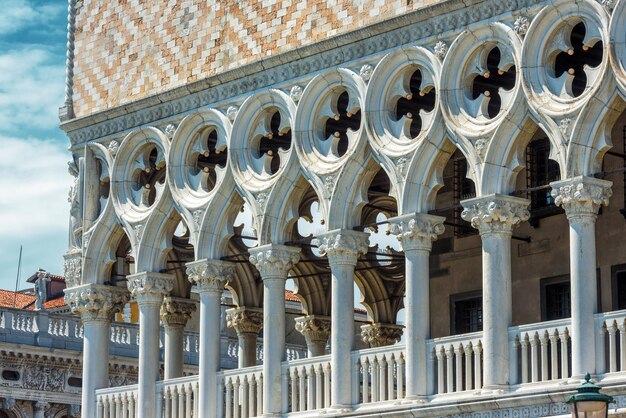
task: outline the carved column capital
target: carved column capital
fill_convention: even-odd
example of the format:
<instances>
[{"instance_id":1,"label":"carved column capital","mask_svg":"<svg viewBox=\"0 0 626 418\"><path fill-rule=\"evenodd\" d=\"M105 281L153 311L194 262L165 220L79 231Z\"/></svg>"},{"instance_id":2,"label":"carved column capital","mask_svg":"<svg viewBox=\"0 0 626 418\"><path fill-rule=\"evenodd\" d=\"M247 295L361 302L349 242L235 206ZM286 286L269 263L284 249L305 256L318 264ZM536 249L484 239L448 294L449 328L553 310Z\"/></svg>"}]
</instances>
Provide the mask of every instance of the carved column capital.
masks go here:
<instances>
[{"instance_id":1,"label":"carved column capital","mask_svg":"<svg viewBox=\"0 0 626 418\"><path fill-rule=\"evenodd\" d=\"M281 245L271 244L249 249L250 256L249 260L257 269L260 273L263 280L274 278L286 279L289 271L299 260L300 256L300 248Z\"/></svg>"},{"instance_id":2,"label":"carved column capital","mask_svg":"<svg viewBox=\"0 0 626 418\"><path fill-rule=\"evenodd\" d=\"M161 306L160 315L164 326L169 327L184 327L191 316L197 309L197 302L188 299L171 297L165 297Z\"/></svg>"},{"instance_id":3,"label":"carved column capital","mask_svg":"<svg viewBox=\"0 0 626 418\"><path fill-rule=\"evenodd\" d=\"M263 314L261 309L257 308L240 307L238 308L233 308L226 310L226 318L227 326L235 329L238 335L243 334L253 334L258 335L263 326Z\"/></svg>"},{"instance_id":4,"label":"carved column capital","mask_svg":"<svg viewBox=\"0 0 626 418\"><path fill-rule=\"evenodd\" d=\"M443 233L445 229L444 225L445 217L421 213L414 213L400 216L389 219L391 226L391 231L397 238L405 252L413 250L421 250L430 251L432 247L432 242L436 240Z\"/></svg>"},{"instance_id":5,"label":"carved column capital","mask_svg":"<svg viewBox=\"0 0 626 418\"><path fill-rule=\"evenodd\" d=\"M461 202L464 208L461 216L465 220L471 223L473 227L478 229L481 235L492 233L504 233L511 234L513 228L521 222L528 220L530 216L528 209L530 202L529 200L505 195L493 194L486 196L465 200Z\"/></svg>"},{"instance_id":6,"label":"carved column capital","mask_svg":"<svg viewBox=\"0 0 626 418\"><path fill-rule=\"evenodd\" d=\"M226 261L218 260L212 260L205 259L187 263L187 273L189 281L197 286L200 293L215 293L220 294L223 292L225 283L233 279L235 272L235 268L234 264Z\"/></svg>"},{"instance_id":7,"label":"carved column capital","mask_svg":"<svg viewBox=\"0 0 626 418\"><path fill-rule=\"evenodd\" d=\"M307 316L295 318L295 329L304 336L308 344L320 342L325 344L330 336L331 328L331 322L329 317L314 315L309 315Z\"/></svg>"},{"instance_id":8,"label":"carved column capital","mask_svg":"<svg viewBox=\"0 0 626 418\"><path fill-rule=\"evenodd\" d=\"M65 289L65 300L67 304L73 312L79 314L84 322L103 321L111 321L113 314L121 311L129 298L129 294L127 290L122 288L110 286L93 284L87 284L81 286Z\"/></svg>"},{"instance_id":9,"label":"carved column capital","mask_svg":"<svg viewBox=\"0 0 626 418\"><path fill-rule=\"evenodd\" d=\"M378 347L392 345L400 341L403 333L403 326L394 324L374 323L361 326L361 336L363 341L373 347Z\"/></svg>"},{"instance_id":10,"label":"carved column capital","mask_svg":"<svg viewBox=\"0 0 626 418\"><path fill-rule=\"evenodd\" d=\"M132 296L136 299L139 304L161 304L164 297L168 295L173 288L175 278L170 274L150 272L142 272L127 276L127 284Z\"/></svg>"},{"instance_id":11,"label":"carved column capital","mask_svg":"<svg viewBox=\"0 0 626 418\"><path fill-rule=\"evenodd\" d=\"M608 206L610 197L612 196L611 181L582 176L550 183L552 190L551 195L554 197L556 206L562 206L569 220L580 218L591 218L595 220L600 207L603 205Z\"/></svg>"},{"instance_id":12,"label":"carved column capital","mask_svg":"<svg viewBox=\"0 0 626 418\"><path fill-rule=\"evenodd\" d=\"M81 250L73 249L64 254L64 275L66 284L68 288L74 287L80 285L82 281L82 262L83 262Z\"/></svg>"},{"instance_id":13,"label":"carved column capital","mask_svg":"<svg viewBox=\"0 0 626 418\"><path fill-rule=\"evenodd\" d=\"M364 232L343 229L339 229L320 234L316 237L321 255L326 255L331 266L336 265L356 265L357 260L360 255L367 253L369 244L369 235Z\"/></svg>"}]
</instances>

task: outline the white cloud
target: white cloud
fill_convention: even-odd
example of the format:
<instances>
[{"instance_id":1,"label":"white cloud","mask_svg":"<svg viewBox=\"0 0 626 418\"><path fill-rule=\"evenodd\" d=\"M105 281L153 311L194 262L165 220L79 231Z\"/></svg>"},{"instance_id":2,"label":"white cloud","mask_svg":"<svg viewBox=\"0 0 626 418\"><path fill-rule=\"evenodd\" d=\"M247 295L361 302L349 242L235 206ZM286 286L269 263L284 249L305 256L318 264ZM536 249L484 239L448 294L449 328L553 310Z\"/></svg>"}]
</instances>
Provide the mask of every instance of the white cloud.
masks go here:
<instances>
[{"instance_id":1,"label":"white cloud","mask_svg":"<svg viewBox=\"0 0 626 418\"><path fill-rule=\"evenodd\" d=\"M46 24L51 22L67 7L62 3L47 5L36 5L29 1L25 0L0 0L0 4L2 7L2 13L0 13L0 35L10 34L15 33L24 28L36 25Z\"/></svg>"}]
</instances>

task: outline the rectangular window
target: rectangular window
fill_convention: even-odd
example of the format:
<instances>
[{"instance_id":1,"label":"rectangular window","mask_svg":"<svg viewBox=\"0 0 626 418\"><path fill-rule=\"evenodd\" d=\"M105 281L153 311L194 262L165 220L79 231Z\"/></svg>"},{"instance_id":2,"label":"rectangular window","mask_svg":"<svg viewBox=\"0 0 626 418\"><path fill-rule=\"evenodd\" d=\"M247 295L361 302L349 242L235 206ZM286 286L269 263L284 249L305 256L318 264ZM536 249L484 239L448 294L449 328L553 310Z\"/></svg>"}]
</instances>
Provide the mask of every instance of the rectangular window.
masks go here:
<instances>
[{"instance_id":1,"label":"rectangular window","mask_svg":"<svg viewBox=\"0 0 626 418\"><path fill-rule=\"evenodd\" d=\"M611 270L612 270L612 277L613 309L616 310L626 309L626 263L621 265L613 266Z\"/></svg>"},{"instance_id":2,"label":"rectangular window","mask_svg":"<svg viewBox=\"0 0 626 418\"><path fill-rule=\"evenodd\" d=\"M475 197L476 195L475 187L473 181L467 177L467 160L463 157L458 157L454 159L454 202L455 206L454 213L454 228L455 236L459 237L468 235L472 235L477 233L476 229L472 228L470 223L462 219L461 214L463 210L460 203L461 201Z\"/></svg>"},{"instance_id":3,"label":"rectangular window","mask_svg":"<svg viewBox=\"0 0 626 418\"><path fill-rule=\"evenodd\" d=\"M529 190L529 197L531 201L531 210L534 210L554 206L554 199L551 195L551 190L548 186L550 182L558 180L560 176L559 166L556 162L549 159L550 151L550 143L547 137L530 142L526 150L526 159L527 187Z\"/></svg>"},{"instance_id":4,"label":"rectangular window","mask_svg":"<svg viewBox=\"0 0 626 418\"><path fill-rule=\"evenodd\" d=\"M482 296L473 296L477 293L473 292L472 294L458 295L451 296L451 319L451 335L462 334L473 332L482 331Z\"/></svg>"},{"instance_id":5,"label":"rectangular window","mask_svg":"<svg viewBox=\"0 0 626 418\"><path fill-rule=\"evenodd\" d=\"M560 276L558 277L543 279L541 282L542 317L542 321L553 320L568 318L571 316L570 283L568 276Z\"/></svg>"}]
</instances>

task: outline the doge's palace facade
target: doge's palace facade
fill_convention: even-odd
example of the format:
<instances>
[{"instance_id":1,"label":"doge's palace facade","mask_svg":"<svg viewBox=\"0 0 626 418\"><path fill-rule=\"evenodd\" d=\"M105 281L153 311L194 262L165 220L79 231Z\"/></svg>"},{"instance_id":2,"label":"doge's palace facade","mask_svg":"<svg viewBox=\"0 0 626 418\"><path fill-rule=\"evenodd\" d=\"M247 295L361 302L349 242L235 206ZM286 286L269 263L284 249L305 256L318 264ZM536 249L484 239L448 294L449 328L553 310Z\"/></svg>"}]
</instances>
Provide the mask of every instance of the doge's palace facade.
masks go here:
<instances>
[{"instance_id":1,"label":"doge's palace facade","mask_svg":"<svg viewBox=\"0 0 626 418\"><path fill-rule=\"evenodd\" d=\"M624 178L626 158L626 0L277 1L223 2L192 1L164 2L69 0L66 100L59 114L73 154L69 249L66 258L67 302L82 318L84 329L82 409L83 417L157 417L352 416L557 416L569 412L564 401L588 371L623 407L626 402L626 237ZM138 385L109 388L107 362L111 317L133 298L140 315ZM190 292L199 292L199 374L183 377L183 328L195 308ZM239 338L239 368L219 369L220 312L225 290L233 297L226 319ZM285 358L286 331L294 329L306 338L308 359ZM290 324L285 315L285 287L288 282L301 303L303 315ZM366 310L367 323L355 334L355 292ZM165 330L163 370L160 374L159 327ZM254 364L258 336L263 335L262 366Z\"/></svg>"}]
</instances>

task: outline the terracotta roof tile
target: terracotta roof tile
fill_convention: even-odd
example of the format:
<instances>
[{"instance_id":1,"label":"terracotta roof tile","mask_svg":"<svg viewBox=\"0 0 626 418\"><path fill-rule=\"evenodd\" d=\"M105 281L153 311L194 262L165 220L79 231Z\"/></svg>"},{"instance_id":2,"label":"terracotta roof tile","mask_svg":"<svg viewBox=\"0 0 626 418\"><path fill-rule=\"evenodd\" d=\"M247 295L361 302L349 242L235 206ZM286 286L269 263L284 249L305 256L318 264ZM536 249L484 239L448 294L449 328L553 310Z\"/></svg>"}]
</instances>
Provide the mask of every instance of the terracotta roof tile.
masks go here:
<instances>
[{"instance_id":1,"label":"terracotta roof tile","mask_svg":"<svg viewBox=\"0 0 626 418\"><path fill-rule=\"evenodd\" d=\"M35 302L35 296L6 290L0 290L0 307L14 307L22 309Z\"/></svg>"},{"instance_id":2,"label":"terracotta roof tile","mask_svg":"<svg viewBox=\"0 0 626 418\"><path fill-rule=\"evenodd\" d=\"M54 299L44 302L43 306L44 306L45 309L53 309L62 307L67 306L65 302L64 297L59 297L55 299Z\"/></svg>"}]
</instances>

